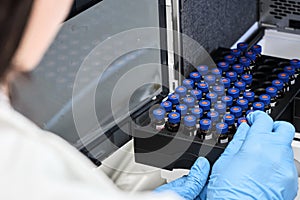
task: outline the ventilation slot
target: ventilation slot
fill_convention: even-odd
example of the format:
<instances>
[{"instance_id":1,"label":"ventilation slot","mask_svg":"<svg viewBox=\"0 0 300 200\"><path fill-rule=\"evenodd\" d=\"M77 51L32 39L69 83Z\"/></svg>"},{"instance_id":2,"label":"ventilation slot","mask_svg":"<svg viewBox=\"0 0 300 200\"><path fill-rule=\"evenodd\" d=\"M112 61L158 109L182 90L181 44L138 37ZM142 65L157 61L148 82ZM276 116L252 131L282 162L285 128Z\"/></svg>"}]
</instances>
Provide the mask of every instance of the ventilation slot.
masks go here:
<instances>
[{"instance_id":1,"label":"ventilation slot","mask_svg":"<svg viewBox=\"0 0 300 200\"><path fill-rule=\"evenodd\" d=\"M282 19L286 17L288 17L288 15L295 15L300 16L300 1L296 1L280 0L270 0L270 9L269 13L276 19Z\"/></svg>"}]
</instances>

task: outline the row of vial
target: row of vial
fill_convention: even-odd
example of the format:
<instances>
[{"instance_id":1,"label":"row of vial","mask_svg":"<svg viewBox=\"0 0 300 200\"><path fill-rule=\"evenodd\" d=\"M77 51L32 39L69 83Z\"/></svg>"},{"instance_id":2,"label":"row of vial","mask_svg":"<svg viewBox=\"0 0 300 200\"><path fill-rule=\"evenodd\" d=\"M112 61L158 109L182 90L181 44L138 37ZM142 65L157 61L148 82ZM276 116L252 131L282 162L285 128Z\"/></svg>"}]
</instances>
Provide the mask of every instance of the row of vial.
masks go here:
<instances>
[{"instance_id":1,"label":"row of vial","mask_svg":"<svg viewBox=\"0 0 300 200\"><path fill-rule=\"evenodd\" d=\"M265 88L265 93L259 96L255 96L255 93L251 91L252 75L243 75L244 79L247 79L247 84L243 81L236 81L233 87L231 87L231 81L226 78L222 78L223 85L211 85L213 82L207 81L212 75L205 76L206 81L202 81L194 84L195 80L192 78L199 72L192 72L191 75L191 79L185 79L183 82L183 86L176 87L175 93L170 95L168 99L173 105L184 104L188 107L194 107L195 105L203 108L212 106L219 102L225 103L227 107L234 105L242 107L244 109L250 108L255 101L261 101L254 104L263 103L265 106L265 110L270 114L271 110L270 107L274 107L276 104L278 99L283 97L284 92L289 91L289 87L296 82L290 80L290 76L283 73L279 74L278 77L279 79L273 81L272 86ZM249 89L246 87L249 86Z\"/></svg>"},{"instance_id":2,"label":"row of vial","mask_svg":"<svg viewBox=\"0 0 300 200\"><path fill-rule=\"evenodd\" d=\"M153 110L152 117L153 115L152 124L158 130L166 129L171 132L177 132L183 120L184 132L188 135L197 135L203 139L211 139L213 131L217 139L220 143L224 143L228 142L234 133L236 128L241 122L245 121L245 116L251 111L260 110L271 114L271 109L276 105L277 99L282 97L284 93L289 90L289 86L294 84L300 68L300 61L296 59L290 60L290 66L286 66L283 73L278 74L278 79L273 81L271 87L266 88L266 93L255 98L255 94L251 91L252 77L252 68L255 67L255 61L260 57L261 49L260 45L254 45L251 51L245 52L248 47L246 43L239 43L237 49L231 49L232 54L225 57L225 61L218 63L218 67L209 71L207 66L202 65L197 68L197 72L190 73L190 78L183 81L183 86L179 86L176 90L174 94L169 95L168 99L161 104L161 108ZM239 64L235 63L239 60Z\"/></svg>"},{"instance_id":3,"label":"row of vial","mask_svg":"<svg viewBox=\"0 0 300 200\"><path fill-rule=\"evenodd\" d=\"M210 111L205 114L201 108L194 108L189 111L187 115L183 115L178 112L171 112L167 114L168 117L166 118L166 111L162 108L158 108L153 110L153 114L154 120L152 121L152 125L156 130L160 131L166 129L170 132L174 133L178 132L179 128L182 127L182 133L188 136L198 137L203 140L210 140L214 138L219 143L223 144L229 142L232 138L235 132L237 127L243 122L247 122L246 118L242 116L240 108L231 107L232 114L223 114L216 111Z\"/></svg>"},{"instance_id":4,"label":"row of vial","mask_svg":"<svg viewBox=\"0 0 300 200\"><path fill-rule=\"evenodd\" d=\"M225 75L225 73L231 69L236 72L241 74L244 73L240 70L244 70L245 74L250 74L252 73L252 69L256 67L258 64L262 64L262 57L261 55L262 51L262 47L259 45L255 45L250 48L250 51L248 51L249 45L243 42L238 44L236 49L231 49L231 53L230 54L225 56L224 58L224 62L222 62L218 63L218 67L223 71L223 75ZM292 73L290 72L294 70L295 75L299 75L300 71L299 59L294 59L290 61L290 66L288 66L294 69L292 70L287 70L290 71L286 73Z\"/></svg>"}]
</instances>

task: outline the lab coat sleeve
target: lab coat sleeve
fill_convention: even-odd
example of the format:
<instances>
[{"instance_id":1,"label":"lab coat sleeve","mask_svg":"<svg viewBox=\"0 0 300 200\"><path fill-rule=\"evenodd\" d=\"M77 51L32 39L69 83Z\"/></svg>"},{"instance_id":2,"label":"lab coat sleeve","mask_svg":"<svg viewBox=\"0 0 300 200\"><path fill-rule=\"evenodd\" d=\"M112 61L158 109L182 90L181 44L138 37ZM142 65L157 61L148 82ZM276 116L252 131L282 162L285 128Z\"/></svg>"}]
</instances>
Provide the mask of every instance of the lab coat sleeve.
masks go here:
<instances>
[{"instance_id":1,"label":"lab coat sleeve","mask_svg":"<svg viewBox=\"0 0 300 200\"><path fill-rule=\"evenodd\" d=\"M141 199L145 200L158 199L164 200L173 199L180 199L174 193L156 194L152 192L137 194L130 194L123 192L116 188L110 179L99 170L95 170L95 166L84 156L62 139L53 134L42 131L22 118L18 120L23 121L23 125L12 127L10 123L0 123L1 130L0 133L0 188L0 199L57 200L65 200L70 199L74 200L119 199Z\"/></svg>"}]
</instances>

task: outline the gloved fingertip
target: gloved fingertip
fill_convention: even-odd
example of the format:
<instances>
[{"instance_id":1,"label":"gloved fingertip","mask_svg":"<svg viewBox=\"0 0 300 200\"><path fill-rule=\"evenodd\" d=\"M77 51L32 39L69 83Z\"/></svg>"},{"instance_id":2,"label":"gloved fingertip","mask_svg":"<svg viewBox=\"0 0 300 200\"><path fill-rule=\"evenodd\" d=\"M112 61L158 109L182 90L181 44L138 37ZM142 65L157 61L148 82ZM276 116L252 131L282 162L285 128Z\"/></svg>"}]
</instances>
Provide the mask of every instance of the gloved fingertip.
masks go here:
<instances>
[{"instance_id":1,"label":"gloved fingertip","mask_svg":"<svg viewBox=\"0 0 300 200\"><path fill-rule=\"evenodd\" d=\"M255 121L260 120L271 122L273 123L273 119L266 113L261 111L254 111L256 112L252 112L247 115L247 117L246 117L249 124L252 125Z\"/></svg>"},{"instance_id":2,"label":"gloved fingertip","mask_svg":"<svg viewBox=\"0 0 300 200\"><path fill-rule=\"evenodd\" d=\"M276 121L275 123L274 121L273 130L275 132L282 131L295 133L295 128L291 123L283 121Z\"/></svg>"},{"instance_id":3,"label":"gloved fingertip","mask_svg":"<svg viewBox=\"0 0 300 200\"><path fill-rule=\"evenodd\" d=\"M204 169L210 169L210 164L208 160L204 157L199 157L196 161L194 165L195 165L195 164L199 166L199 168L203 170Z\"/></svg>"},{"instance_id":4,"label":"gloved fingertip","mask_svg":"<svg viewBox=\"0 0 300 200\"><path fill-rule=\"evenodd\" d=\"M201 180L201 178L205 178L207 179L210 169L210 164L208 160L204 157L201 157L197 159L191 169L189 175L189 177L193 177L194 176L198 178L199 178L199 175Z\"/></svg>"},{"instance_id":5,"label":"gloved fingertip","mask_svg":"<svg viewBox=\"0 0 300 200\"><path fill-rule=\"evenodd\" d=\"M281 142L283 142L290 145L292 142L295 136L295 131L296 131L294 126L288 122L280 121L276 121L275 123L274 121L273 131L275 134L282 138Z\"/></svg>"},{"instance_id":6,"label":"gloved fingertip","mask_svg":"<svg viewBox=\"0 0 300 200\"><path fill-rule=\"evenodd\" d=\"M247 116L247 120L250 126L251 126L251 131L249 131L253 134L269 132L272 132L273 128L273 120L269 115L264 112L260 111L256 111L252 113L251 113Z\"/></svg>"},{"instance_id":7,"label":"gloved fingertip","mask_svg":"<svg viewBox=\"0 0 300 200\"><path fill-rule=\"evenodd\" d=\"M237 131L234 136L233 141L235 142L236 140L240 141L244 141L246 139L248 131L249 131L250 127L247 123L243 123L238 127Z\"/></svg>"},{"instance_id":8,"label":"gloved fingertip","mask_svg":"<svg viewBox=\"0 0 300 200\"><path fill-rule=\"evenodd\" d=\"M243 132L248 131L250 128L250 126L245 122L243 122L243 124L242 122L238 128L237 132L240 132L238 131Z\"/></svg>"}]
</instances>

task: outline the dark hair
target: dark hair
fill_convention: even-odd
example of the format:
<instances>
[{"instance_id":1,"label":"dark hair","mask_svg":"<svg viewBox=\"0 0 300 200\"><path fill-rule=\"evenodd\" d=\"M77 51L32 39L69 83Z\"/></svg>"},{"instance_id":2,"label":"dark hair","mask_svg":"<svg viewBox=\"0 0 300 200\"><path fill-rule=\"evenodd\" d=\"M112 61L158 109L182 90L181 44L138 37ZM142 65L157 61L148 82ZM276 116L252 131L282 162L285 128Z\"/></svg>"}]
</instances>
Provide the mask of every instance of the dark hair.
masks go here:
<instances>
[{"instance_id":1,"label":"dark hair","mask_svg":"<svg viewBox=\"0 0 300 200\"><path fill-rule=\"evenodd\" d=\"M8 71L9 67L11 66L11 62L14 55L20 43L30 15L33 3L33 0L0 0L0 25L1 29L0 34L0 81L2 81Z\"/></svg>"}]
</instances>

